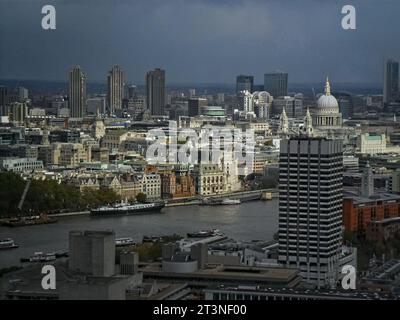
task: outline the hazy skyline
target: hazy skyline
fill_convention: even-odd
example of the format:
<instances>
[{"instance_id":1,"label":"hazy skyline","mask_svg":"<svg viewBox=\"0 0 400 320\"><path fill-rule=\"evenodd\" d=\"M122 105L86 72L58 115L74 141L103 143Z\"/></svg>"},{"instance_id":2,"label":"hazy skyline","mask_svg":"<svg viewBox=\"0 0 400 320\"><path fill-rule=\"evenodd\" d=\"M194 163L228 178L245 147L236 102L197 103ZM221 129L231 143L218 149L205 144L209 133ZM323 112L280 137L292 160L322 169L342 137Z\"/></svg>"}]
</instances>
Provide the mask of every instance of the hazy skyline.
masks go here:
<instances>
[{"instance_id":1,"label":"hazy skyline","mask_svg":"<svg viewBox=\"0 0 400 320\"><path fill-rule=\"evenodd\" d=\"M105 82L107 73L112 65L119 64L125 70L127 82L143 83L147 71L156 67L165 68L167 83L233 83L238 74L254 74L256 84L263 84L263 73L278 70L288 72L290 83L321 82L328 75L335 82L381 83L383 75L383 62L386 57L399 58L400 52L398 13L400 9L400 2L395 0L379 1L375 0L327 1L307 0L301 1L223 0L151 0L143 1L113 0L56 0L51 2L35 0L0 0L0 79L24 79L66 81L69 68L79 64L87 74L89 82ZM47 4L55 5L57 12L57 30L45 31L41 28L41 7ZM357 30L342 30L341 25L341 7L346 4L355 5L357 12Z\"/></svg>"}]
</instances>

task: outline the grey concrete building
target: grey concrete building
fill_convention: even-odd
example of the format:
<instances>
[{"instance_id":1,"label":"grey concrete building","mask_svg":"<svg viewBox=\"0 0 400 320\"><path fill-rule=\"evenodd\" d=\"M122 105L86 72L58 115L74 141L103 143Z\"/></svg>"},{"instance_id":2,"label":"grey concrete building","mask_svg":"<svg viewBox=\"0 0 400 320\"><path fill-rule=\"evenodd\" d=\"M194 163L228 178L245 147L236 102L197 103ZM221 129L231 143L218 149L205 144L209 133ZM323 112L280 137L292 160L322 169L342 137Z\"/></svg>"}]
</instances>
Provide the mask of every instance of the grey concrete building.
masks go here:
<instances>
[{"instance_id":1,"label":"grey concrete building","mask_svg":"<svg viewBox=\"0 0 400 320\"><path fill-rule=\"evenodd\" d=\"M69 237L69 245L70 251L69 268L74 271L80 272L95 276L111 276L115 274L115 233L112 231L71 231Z\"/></svg>"},{"instance_id":2,"label":"grey concrete building","mask_svg":"<svg viewBox=\"0 0 400 320\"><path fill-rule=\"evenodd\" d=\"M79 66L74 66L69 73L69 102L70 116L74 118L82 118L86 113L86 75Z\"/></svg>"},{"instance_id":3,"label":"grey concrete building","mask_svg":"<svg viewBox=\"0 0 400 320\"><path fill-rule=\"evenodd\" d=\"M120 254L120 273L123 275L132 275L137 273L138 271L139 256L137 252L127 251L123 250Z\"/></svg>"},{"instance_id":4,"label":"grey concrete building","mask_svg":"<svg viewBox=\"0 0 400 320\"><path fill-rule=\"evenodd\" d=\"M122 105L124 93L124 72L120 66L117 65L112 67L108 74L107 79L107 105L109 114L113 115L117 112L122 109Z\"/></svg>"},{"instance_id":5,"label":"grey concrete building","mask_svg":"<svg viewBox=\"0 0 400 320\"><path fill-rule=\"evenodd\" d=\"M323 138L314 138L302 137L281 141L279 167L279 251L278 262L287 267L293 267L300 270L303 280L320 288L334 285L337 280L341 245L342 245L342 203L343 157L341 140L330 140Z\"/></svg>"}]
</instances>

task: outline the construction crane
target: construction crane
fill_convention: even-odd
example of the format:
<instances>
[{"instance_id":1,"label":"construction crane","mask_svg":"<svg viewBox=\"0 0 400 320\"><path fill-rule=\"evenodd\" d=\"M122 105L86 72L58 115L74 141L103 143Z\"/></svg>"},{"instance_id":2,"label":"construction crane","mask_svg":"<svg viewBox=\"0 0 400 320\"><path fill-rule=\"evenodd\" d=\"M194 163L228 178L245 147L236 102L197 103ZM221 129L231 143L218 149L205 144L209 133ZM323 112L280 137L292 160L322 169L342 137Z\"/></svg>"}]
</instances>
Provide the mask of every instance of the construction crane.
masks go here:
<instances>
[{"instance_id":1,"label":"construction crane","mask_svg":"<svg viewBox=\"0 0 400 320\"><path fill-rule=\"evenodd\" d=\"M23 191L22 195L17 208L20 210L22 210L22 207L24 202L30 186L31 182L30 178L25 185L25 187Z\"/></svg>"}]
</instances>

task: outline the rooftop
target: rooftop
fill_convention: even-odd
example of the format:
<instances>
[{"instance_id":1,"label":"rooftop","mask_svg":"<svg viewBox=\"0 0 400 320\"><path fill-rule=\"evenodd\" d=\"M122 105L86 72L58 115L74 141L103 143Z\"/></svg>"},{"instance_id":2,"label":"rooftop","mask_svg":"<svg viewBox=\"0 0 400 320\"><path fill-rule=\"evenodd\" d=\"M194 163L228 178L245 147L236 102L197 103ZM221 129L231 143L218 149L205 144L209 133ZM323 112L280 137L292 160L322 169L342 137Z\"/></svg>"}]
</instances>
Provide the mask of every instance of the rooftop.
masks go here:
<instances>
[{"instance_id":1,"label":"rooftop","mask_svg":"<svg viewBox=\"0 0 400 320\"><path fill-rule=\"evenodd\" d=\"M343 198L348 199L352 199L354 204L356 205L374 203L379 201L390 202L395 202L400 201L400 195L385 193L381 194L376 194L372 196L369 198L358 196L350 196L348 195Z\"/></svg>"}]
</instances>

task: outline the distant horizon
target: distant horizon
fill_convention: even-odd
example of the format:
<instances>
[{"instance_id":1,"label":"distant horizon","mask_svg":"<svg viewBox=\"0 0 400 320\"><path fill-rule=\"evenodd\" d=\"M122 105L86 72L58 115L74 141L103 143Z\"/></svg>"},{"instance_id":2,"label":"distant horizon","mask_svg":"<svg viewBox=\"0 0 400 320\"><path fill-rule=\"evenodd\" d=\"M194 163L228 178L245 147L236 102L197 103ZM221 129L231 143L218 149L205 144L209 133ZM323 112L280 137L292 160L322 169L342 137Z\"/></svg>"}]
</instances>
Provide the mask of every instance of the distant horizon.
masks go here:
<instances>
[{"instance_id":1,"label":"distant horizon","mask_svg":"<svg viewBox=\"0 0 400 320\"><path fill-rule=\"evenodd\" d=\"M230 82L177 82L175 81L169 82L166 76L166 86L180 86L184 87L189 86L208 86L212 85L223 86L236 86L236 81ZM47 83L64 84L68 84L68 79L62 80L48 80L38 79L20 78L22 79L14 78L0 78L0 85L2 85L1 82L38 82ZM330 83L334 85L338 85L367 86L371 86L382 87L384 82L357 82L335 81L330 78ZM325 78L320 81L290 82L290 74L288 86L316 85L325 84ZM104 81L100 80L87 81L87 84L107 85L106 77ZM141 82L131 81L126 81L124 85L135 85L144 86L147 84L143 81ZM264 82L254 83L255 86L264 85Z\"/></svg>"}]
</instances>

